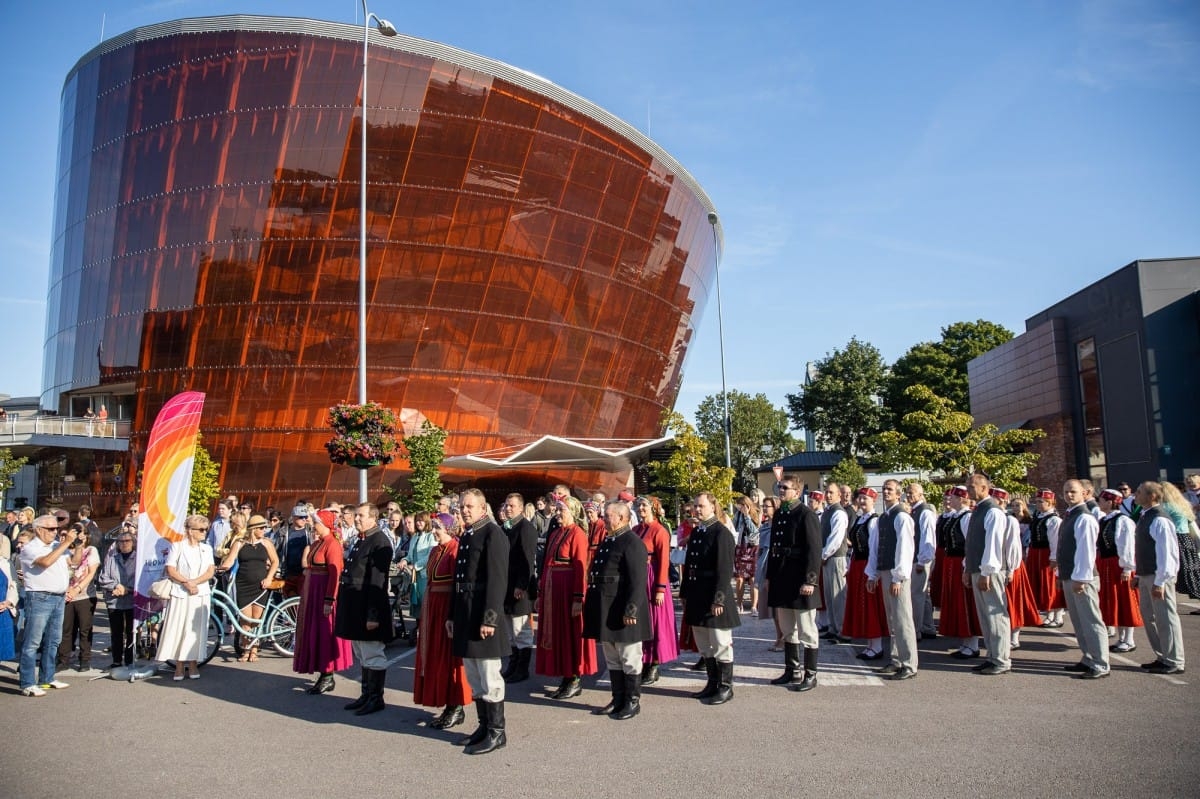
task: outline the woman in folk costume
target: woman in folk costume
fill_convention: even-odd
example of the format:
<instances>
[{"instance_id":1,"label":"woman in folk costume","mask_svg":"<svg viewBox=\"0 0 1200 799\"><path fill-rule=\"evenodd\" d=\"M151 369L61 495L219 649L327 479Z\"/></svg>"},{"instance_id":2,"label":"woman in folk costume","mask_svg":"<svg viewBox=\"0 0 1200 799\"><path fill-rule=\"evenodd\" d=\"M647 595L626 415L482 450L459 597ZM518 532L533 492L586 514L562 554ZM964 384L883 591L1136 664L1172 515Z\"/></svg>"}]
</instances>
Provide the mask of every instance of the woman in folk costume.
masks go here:
<instances>
[{"instance_id":1,"label":"woman in folk costume","mask_svg":"<svg viewBox=\"0 0 1200 799\"><path fill-rule=\"evenodd\" d=\"M582 694L580 676L594 674L598 670L595 642L583 639L583 603L590 560L588 536L576 521L583 509L573 496L557 503L556 510L559 526L548 534L537 602L538 624L536 634L535 672L542 675L562 678L559 687L550 696L554 699L569 699Z\"/></svg>"},{"instance_id":2,"label":"woman in folk costume","mask_svg":"<svg viewBox=\"0 0 1200 799\"><path fill-rule=\"evenodd\" d=\"M1020 514L1024 509L1023 504L1019 507L1010 507L1009 494L1005 489L994 487L990 494L1006 512L1007 527L1003 538L1005 571L1006 575L1005 595L1010 621L1010 646L1014 649L1020 649L1020 632L1023 627L1039 627L1042 621L1023 560L1023 545L1020 528Z\"/></svg>"},{"instance_id":3,"label":"woman in folk costume","mask_svg":"<svg viewBox=\"0 0 1200 799\"><path fill-rule=\"evenodd\" d=\"M947 538L943 559L939 568L941 585L940 592L942 604L938 631L941 636L958 640L960 647L951 653L951 658L966 659L978 657L980 628L972 591L963 585L963 564L970 510L966 486L956 485L951 490L949 501L953 514L953 521L947 526Z\"/></svg>"},{"instance_id":4,"label":"woman in folk costume","mask_svg":"<svg viewBox=\"0 0 1200 799\"><path fill-rule=\"evenodd\" d=\"M1065 603L1056 574L1054 559L1057 548L1058 530L1061 520L1056 511L1056 498L1054 492L1048 489L1041 489L1033 496L1034 512L1030 526L1030 541L1024 557L1039 611L1044 618L1043 627L1054 628L1062 627Z\"/></svg>"},{"instance_id":5,"label":"woman in folk costume","mask_svg":"<svg viewBox=\"0 0 1200 799\"><path fill-rule=\"evenodd\" d=\"M855 656L863 660L877 660L883 656L882 639L889 634L882 591L868 592L865 570L869 556L869 529L871 520L878 516L874 511L875 489L863 488L858 493L855 503L859 515L847 533L851 557L846 579L845 607L842 634L847 637L867 640L867 648Z\"/></svg>"},{"instance_id":6,"label":"woman in folk costume","mask_svg":"<svg viewBox=\"0 0 1200 799\"><path fill-rule=\"evenodd\" d=\"M607 534L606 524L601 515L603 509L598 502L588 501L582 505L587 527L588 547L588 554L587 563L589 567L600 544Z\"/></svg>"},{"instance_id":7,"label":"woman in folk costume","mask_svg":"<svg viewBox=\"0 0 1200 799\"><path fill-rule=\"evenodd\" d=\"M449 729L465 721L464 705L472 699L462 659L453 655L453 645L443 621L449 617L458 551L457 529L454 517L447 513L438 513L428 520L429 530L437 540L426 561L426 582L424 600L421 606L422 621L418 638L413 687L414 704L432 707L444 707L443 713L428 723L434 729Z\"/></svg>"},{"instance_id":8,"label":"woman in folk costume","mask_svg":"<svg viewBox=\"0 0 1200 799\"><path fill-rule=\"evenodd\" d=\"M312 515L314 542L304 549L302 558L304 581L301 590L300 612L298 617L292 671L303 674L318 672L318 678L306 692L315 695L331 691L336 686L332 673L350 668L353 664L352 648L349 641L336 637L333 632L340 578L344 565L343 548L337 530L337 513L332 509L323 509Z\"/></svg>"},{"instance_id":9,"label":"woman in folk costume","mask_svg":"<svg viewBox=\"0 0 1200 799\"><path fill-rule=\"evenodd\" d=\"M633 530L647 548L647 584L650 636L643 644L643 669L640 680L643 685L653 684L659 677L659 664L673 662L678 656L674 607L669 584L670 534L659 521L661 517L661 505L657 497L639 497L634 504L634 510L641 521Z\"/></svg>"},{"instance_id":10,"label":"woman in folk costume","mask_svg":"<svg viewBox=\"0 0 1200 799\"><path fill-rule=\"evenodd\" d=\"M1139 591L1133 587L1132 579L1135 569L1135 525L1131 517L1122 510L1121 503L1124 495L1118 490L1107 488L1098 493L1097 499L1100 509L1105 514L1100 521L1097 542L1097 569L1100 581L1099 602L1102 619L1107 627L1117 627L1118 641L1109 650L1120 654L1136 650L1133 634L1134 627L1144 627L1144 622L1141 614Z\"/></svg>"}]
</instances>

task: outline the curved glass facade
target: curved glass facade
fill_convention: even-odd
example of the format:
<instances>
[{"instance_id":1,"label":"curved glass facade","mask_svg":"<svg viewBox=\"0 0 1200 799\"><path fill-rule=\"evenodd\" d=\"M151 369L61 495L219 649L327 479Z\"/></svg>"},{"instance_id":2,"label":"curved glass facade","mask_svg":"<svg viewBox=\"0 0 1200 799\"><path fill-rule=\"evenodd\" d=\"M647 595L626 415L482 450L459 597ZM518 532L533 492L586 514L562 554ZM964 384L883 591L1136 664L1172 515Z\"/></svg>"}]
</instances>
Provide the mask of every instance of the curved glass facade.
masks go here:
<instances>
[{"instance_id":1,"label":"curved glass facade","mask_svg":"<svg viewBox=\"0 0 1200 799\"><path fill-rule=\"evenodd\" d=\"M207 393L201 429L228 491L260 498L353 495L357 473L327 462L325 409L357 397L362 28L307 20L231 17L179 21L136 30L103 44L79 62L64 87L42 405L68 411L71 394L111 386L134 396L132 449L136 456L162 403L181 390ZM677 163L630 127L559 87L510 67L430 42L372 34L368 99L368 398L397 409L415 409L449 431L448 455L526 443L543 434L593 439L654 437L662 411L673 405L686 352L717 263L710 201ZM371 471L374 486L399 476L396 465Z\"/></svg>"}]
</instances>

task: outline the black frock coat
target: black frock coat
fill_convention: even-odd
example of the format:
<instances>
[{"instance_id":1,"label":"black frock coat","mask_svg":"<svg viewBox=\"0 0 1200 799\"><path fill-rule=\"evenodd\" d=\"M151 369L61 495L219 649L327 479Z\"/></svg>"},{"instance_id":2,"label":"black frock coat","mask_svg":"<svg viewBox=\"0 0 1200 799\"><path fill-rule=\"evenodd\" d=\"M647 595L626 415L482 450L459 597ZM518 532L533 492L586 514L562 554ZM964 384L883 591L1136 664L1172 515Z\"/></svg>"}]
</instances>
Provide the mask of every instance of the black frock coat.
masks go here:
<instances>
[{"instance_id":1,"label":"black frock coat","mask_svg":"<svg viewBox=\"0 0 1200 799\"><path fill-rule=\"evenodd\" d=\"M819 518L805 503L798 502L785 510L778 510L773 518L767 564L768 595L767 602L770 607L810 610L820 607L822 599L819 587L821 564L822 541ZM800 594L800 588L806 584L814 587L813 593L807 596Z\"/></svg>"},{"instance_id":2,"label":"black frock coat","mask_svg":"<svg viewBox=\"0 0 1200 799\"><path fill-rule=\"evenodd\" d=\"M647 550L640 538L626 527L620 534L606 537L599 545L589 571L584 607L584 638L615 643L634 643L646 640L651 636L647 589ZM625 617L636 618L636 624L625 625Z\"/></svg>"},{"instance_id":3,"label":"black frock coat","mask_svg":"<svg viewBox=\"0 0 1200 799\"><path fill-rule=\"evenodd\" d=\"M508 578L509 556L509 541L503 530L493 520L485 518L460 535L455 571L455 578L449 617L453 622L453 654L458 657L479 659L498 658L509 654L509 635L504 619L504 601ZM495 627L494 633L486 639L481 637L480 628L485 625Z\"/></svg>"},{"instance_id":4,"label":"black frock coat","mask_svg":"<svg viewBox=\"0 0 1200 799\"><path fill-rule=\"evenodd\" d=\"M532 614L533 609L533 601L536 597L535 561L537 548L537 531L533 523L522 517L505 531L509 542L508 577L504 605L504 613L510 616L520 616ZM514 592L518 589L524 590L525 594L523 599L514 599Z\"/></svg>"},{"instance_id":5,"label":"black frock coat","mask_svg":"<svg viewBox=\"0 0 1200 799\"><path fill-rule=\"evenodd\" d=\"M708 525L695 528L688 539L680 593L684 606L684 618L690 626L717 629L732 629L740 625L739 613L735 604L731 584L734 573L735 544L733 535L725 525L714 519ZM713 605L722 605L723 612L720 616L712 614Z\"/></svg>"},{"instance_id":6,"label":"black frock coat","mask_svg":"<svg viewBox=\"0 0 1200 799\"><path fill-rule=\"evenodd\" d=\"M340 580L334 630L336 636L345 640L390 642L395 636L388 586L389 570L393 552L391 542L385 533L377 526L362 534L345 560ZM373 630L366 630L367 622L376 622L380 625Z\"/></svg>"}]
</instances>

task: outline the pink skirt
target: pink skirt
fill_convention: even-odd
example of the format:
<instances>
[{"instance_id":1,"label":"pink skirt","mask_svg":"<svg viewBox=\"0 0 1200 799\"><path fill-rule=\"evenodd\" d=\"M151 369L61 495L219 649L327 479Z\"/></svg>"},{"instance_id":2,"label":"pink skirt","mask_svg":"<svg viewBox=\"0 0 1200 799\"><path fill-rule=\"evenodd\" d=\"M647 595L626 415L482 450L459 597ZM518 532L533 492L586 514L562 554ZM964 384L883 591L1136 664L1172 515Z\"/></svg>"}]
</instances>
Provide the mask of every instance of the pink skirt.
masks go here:
<instances>
[{"instance_id":1,"label":"pink skirt","mask_svg":"<svg viewBox=\"0 0 1200 799\"><path fill-rule=\"evenodd\" d=\"M663 604L656 606L653 601L655 589L655 574L648 568L648 603L651 632L651 637L643 643L643 662L665 664L677 660L679 653L676 637L674 605L669 589L665 592Z\"/></svg>"},{"instance_id":2,"label":"pink skirt","mask_svg":"<svg viewBox=\"0 0 1200 799\"><path fill-rule=\"evenodd\" d=\"M354 664L350 641L336 637L333 632L336 609L328 616L324 615L323 608L329 576L324 573L310 573L305 576L305 581L301 594L300 612L297 623L293 661L293 671L304 674L318 672L329 672L345 670Z\"/></svg>"}]
</instances>

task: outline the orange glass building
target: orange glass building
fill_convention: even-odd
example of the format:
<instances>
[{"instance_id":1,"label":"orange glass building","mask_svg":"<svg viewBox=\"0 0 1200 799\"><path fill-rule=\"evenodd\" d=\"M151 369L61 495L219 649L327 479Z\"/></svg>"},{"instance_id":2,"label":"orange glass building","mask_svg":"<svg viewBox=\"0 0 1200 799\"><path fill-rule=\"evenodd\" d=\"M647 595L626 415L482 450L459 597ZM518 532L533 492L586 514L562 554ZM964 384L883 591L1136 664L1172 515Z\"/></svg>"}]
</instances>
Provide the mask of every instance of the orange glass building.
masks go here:
<instances>
[{"instance_id":1,"label":"orange glass building","mask_svg":"<svg viewBox=\"0 0 1200 799\"><path fill-rule=\"evenodd\" d=\"M356 496L357 472L327 460L327 407L357 398L362 27L301 19L234 16L180 20L144 27L105 41L79 61L65 81L41 407L75 415L105 400L114 419L131 419L130 461L117 471L135 469L157 411L170 396L188 389L207 393L201 428L205 445L221 464L221 488L264 504L303 497L348 500ZM686 354L714 277L720 234L710 200L683 167L640 132L584 99L520 69L434 42L371 33L368 91L368 397L395 409L418 412L449 431L448 456L524 445L546 434L575 439L650 439L660 434L660 415L674 403ZM406 463L371 470L372 496L400 480Z\"/></svg>"}]
</instances>

